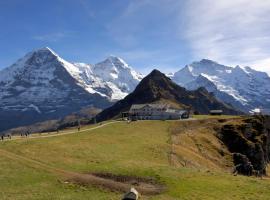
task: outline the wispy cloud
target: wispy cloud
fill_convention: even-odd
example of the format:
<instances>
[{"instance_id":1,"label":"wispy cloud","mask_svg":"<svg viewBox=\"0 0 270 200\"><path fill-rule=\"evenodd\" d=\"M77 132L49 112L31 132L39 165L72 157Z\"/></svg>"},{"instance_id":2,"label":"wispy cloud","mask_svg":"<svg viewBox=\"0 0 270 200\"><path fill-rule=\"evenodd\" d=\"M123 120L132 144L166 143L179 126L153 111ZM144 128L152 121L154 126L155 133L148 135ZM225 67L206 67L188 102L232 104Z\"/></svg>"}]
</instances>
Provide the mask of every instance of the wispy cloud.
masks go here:
<instances>
[{"instance_id":1,"label":"wispy cloud","mask_svg":"<svg viewBox=\"0 0 270 200\"><path fill-rule=\"evenodd\" d=\"M270 1L266 0L258 0L254 1L244 0L220 0L216 1L208 0L189 0L185 5L185 12L181 15L186 21L184 36L189 43L191 47L194 58L196 59L204 57L216 60L222 63L234 65L238 64L247 65L251 65L260 70L267 70L270 74ZM181 29L180 33L183 33Z\"/></svg>"},{"instance_id":2,"label":"wispy cloud","mask_svg":"<svg viewBox=\"0 0 270 200\"><path fill-rule=\"evenodd\" d=\"M68 37L72 37L74 32L72 31L66 31L62 32L58 32L45 34L37 35L33 36L32 39L45 42L56 42Z\"/></svg>"}]
</instances>

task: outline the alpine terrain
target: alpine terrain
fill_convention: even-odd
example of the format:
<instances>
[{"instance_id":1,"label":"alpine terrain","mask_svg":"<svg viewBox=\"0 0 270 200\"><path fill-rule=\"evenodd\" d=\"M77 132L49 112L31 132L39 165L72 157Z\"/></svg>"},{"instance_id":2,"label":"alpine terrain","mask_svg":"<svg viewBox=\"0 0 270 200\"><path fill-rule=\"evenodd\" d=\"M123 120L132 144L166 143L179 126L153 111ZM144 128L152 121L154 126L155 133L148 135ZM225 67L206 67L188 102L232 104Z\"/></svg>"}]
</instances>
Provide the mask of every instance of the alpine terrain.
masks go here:
<instances>
[{"instance_id":1,"label":"alpine terrain","mask_svg":"<svg viewBox=\"0 0 270 200\"><path fill-rule=\"evenodd\" d=\"M182 69L170 77L178 84L190 90L196 89L200 87L205 87L209 92L213 92L217 98L238 108L245 112L252 112L254 109L259 108L263 110L270 110L270 77L264 72L260 72L253 69L249 67L244 67L236 66L235 68L227 66L222 65L210 60L204 59L198 62L194 62L189 65L187 65Z\"/></svg>"},{"instance_id":2,"label":"alpine terrain","mask_svg":"<svg viewBox=\"0 0 270 200\"><path fill-rule=\"evenodd\" d=\"M124 97L133 90L143 76L136 72L121 59L116 57L111 56L104 61L95 65L91 65L82 63L73 63L67 62L50 49L46 47L31 52L9 67L4 69L0 73L0 131L18 126L31 124L35 122L63 117L71 113L86 107L105 108L109 106L115 101Z\"/></svg>"},{"instance_id":3,"label":"alpine terrain","mask_svg":"<svg viewBox=\"0 0 270 200\"><path fill-rule=\"evenodd\" d=\"M174 107L182 108L187 109L191 111L196 111L202 114L208 114L211 109L222 109L225 114L238 114L242 113L232 107L218 100L210 93L204 88L200 88L193 91L189 91L182 87L176 84L169 78L164 74L157 70L153 70L149 75L144 78L138 85L135 90L123 99L114 104L113 106L106 109L96 116L98 120L106 120L114 117L118 115L124 111L128 111L132 104L156 103L161 102L168 104Z\"/></svg>"}]
</instances>

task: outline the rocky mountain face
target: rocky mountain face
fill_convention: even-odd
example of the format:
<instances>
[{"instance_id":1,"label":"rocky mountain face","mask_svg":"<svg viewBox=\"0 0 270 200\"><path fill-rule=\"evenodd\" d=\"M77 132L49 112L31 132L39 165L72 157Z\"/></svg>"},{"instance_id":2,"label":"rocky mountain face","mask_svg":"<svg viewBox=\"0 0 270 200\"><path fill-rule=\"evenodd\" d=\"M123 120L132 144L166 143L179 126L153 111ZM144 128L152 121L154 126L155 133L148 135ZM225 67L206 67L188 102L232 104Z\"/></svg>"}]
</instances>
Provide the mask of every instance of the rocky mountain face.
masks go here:
<instances>
[{"instance_id":1,"label":"rocky mountain face","mask_svg":"<svg viewBox=\"0 0 270 200\"><path fill-rule=\"evenodd\" d=\"M29 53L11 66L1 71L0 76L0 131L19 126L31 124L40 121L59 118L86 107L94 107L103 109L111 105L112 102L122 98L132 91L141 78L141 75L137 73L122 60L116 57L110 57L103 62L93 65L78 63L74 64L68 62L61 58L49 48L42 48Z\"/></svg>"},{"instance_id":2,"label":"rocky mountain face","mask_svg":"<svg viewBox=\"0 0 270 200\"><path fill-rule=\"evenodd\" d=\"M100 113L97 117L99 121L108 119L112 118L116 116L123 111L128 111L132 104L138 104L158 102L168 103L172 105L176 105L185 109L188 109L192 111L196 111L202 114L208 114L210 109L222 109L225 114L237 114L241 113L230 106L219 101L211 94L203 88L198 89L193 91L189 91L173 82L170 78L166 77L164 74L157 70L154 70L140 82L134 91L121 100L116 103L111 107L106 109Z\"/></svg>"},{"instance_id":3,"label":"rocky mountain face","mask_svg":"<svg viewBox=\"0 0 270 200\"><path fill-rule=\"evenodd\" d=\"M222 65L210 60L203 59L199 62L194 62L191 64L186 66L182 69L171 76L172 80L178 84L190 90L194 90L200 87L205 87L209 92L213 92L217 98L240 109L245 112L252 112L255 108L259 108L269 110L270 106L270 77L265 73L254 70L249 67L244 67L236 66L235 68L227 66Z\"/></svg>"},{"instance_id":4,"label":"rocky mountain face","mask_svg":"<svg viewBox=\"0 0 270 200\"><path fill-rule=\"evenodd\" d=\"M227 147L232 154L234 163L238 172L242 174L247 175L257 174L264 175L266 171L267 164L269 163L270 153L270 120L269 116L257 116L236 120L232 123L228 123L223 126L218 131L218 136L221 140Z\"/></svg>"},{"instance_id":5,"label":"rocky mountain face","mask_svg":"<svg viewBox=\"0 0 270 200\"><path fill-rule=\"evenodd\" d=\"M139 83L143 76L135 71L124 61L120 58L111 56L105 60L99 63L92 65L82 63L78 63L72 64L74 66L68 70L71 75L78 81L80 85L84 88L90 93L96 93L108 98L109 100L114 101L119 100L123 98L128 94L133 91L138 83Z\"/></svg>"}]
</instances>

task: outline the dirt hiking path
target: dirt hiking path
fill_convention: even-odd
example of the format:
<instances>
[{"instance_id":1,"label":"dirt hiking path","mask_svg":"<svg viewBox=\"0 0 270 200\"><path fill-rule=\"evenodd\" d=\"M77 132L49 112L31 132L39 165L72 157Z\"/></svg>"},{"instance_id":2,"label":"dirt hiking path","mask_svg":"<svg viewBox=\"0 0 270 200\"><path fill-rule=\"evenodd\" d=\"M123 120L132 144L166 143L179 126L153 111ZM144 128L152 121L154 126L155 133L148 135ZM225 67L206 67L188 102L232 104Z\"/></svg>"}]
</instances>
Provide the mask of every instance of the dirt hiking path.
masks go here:
<instances>
[{"instance_id":1,"label":"dirt hiking path","mask_svg":"<svg viewBox=\"0 0 270 200\"><path fill-rule=\"evenodd\" d=\"M11 141L25 139L35 139L42 138L55 137L59 136L72 134L76 133L80 133L97 129L101 128L108 125L116 123L120 123L122 121L113 121L103 124L99 125L95 127L84 129L82 129L79 131L76 129L70 131L58 132L60 133L53 132L38 134L40 133L36 133L29 135L31 136L26 137L18 136L14 136L10 139L5 139L4 141L0 141L0 143L2 142L6 142ZM45 134L47 135L44 135Z\"/></svg>"}]
</instances>

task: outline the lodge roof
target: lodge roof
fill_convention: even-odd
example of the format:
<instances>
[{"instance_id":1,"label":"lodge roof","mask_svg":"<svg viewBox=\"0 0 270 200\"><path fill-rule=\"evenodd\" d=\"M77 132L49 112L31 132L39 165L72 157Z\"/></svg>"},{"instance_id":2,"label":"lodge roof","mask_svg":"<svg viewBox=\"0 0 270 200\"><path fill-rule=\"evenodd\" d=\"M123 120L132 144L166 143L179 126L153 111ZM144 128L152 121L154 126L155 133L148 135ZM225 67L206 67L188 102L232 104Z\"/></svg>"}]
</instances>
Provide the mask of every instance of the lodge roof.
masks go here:
<instances>
[{"instance_id":1,"label":"lodge roof","mask_svg":"<svg viewBox=\"0 0 270 200\"><path fill-rule=\"evenodd\" d=\"M130 110L137 109L141 109L145 107L155 108L157 109L168 108L168 105L164 104L133 104L130 109Z\"/></svg>"},{"instance_id":2,"label":"lodge roof","mask_svg":"<svg viewBox=\"0 0 270 200\"><path fill-rule=\"evenodd\" d=\"M222 113L224 111L222 110L210 110L210 113Z\"/></svg>"}]
</instances>

